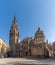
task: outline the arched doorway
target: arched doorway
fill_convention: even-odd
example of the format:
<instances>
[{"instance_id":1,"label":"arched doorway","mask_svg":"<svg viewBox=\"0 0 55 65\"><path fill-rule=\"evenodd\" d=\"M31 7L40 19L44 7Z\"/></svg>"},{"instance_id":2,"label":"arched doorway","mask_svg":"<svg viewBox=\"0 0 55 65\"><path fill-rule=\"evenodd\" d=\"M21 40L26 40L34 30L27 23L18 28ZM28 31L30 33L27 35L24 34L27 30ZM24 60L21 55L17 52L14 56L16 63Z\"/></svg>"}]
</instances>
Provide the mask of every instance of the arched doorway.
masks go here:
<instances>
[{"instance_id":1,"label":"arched doorway","mask_svg":"<svg viewBox=\"0 0 55 65\"><path fill-rule=\"evenodd\" d=\"M26 52L26 56L28 56L28 52Z\"/></svg>"}]
</instances>

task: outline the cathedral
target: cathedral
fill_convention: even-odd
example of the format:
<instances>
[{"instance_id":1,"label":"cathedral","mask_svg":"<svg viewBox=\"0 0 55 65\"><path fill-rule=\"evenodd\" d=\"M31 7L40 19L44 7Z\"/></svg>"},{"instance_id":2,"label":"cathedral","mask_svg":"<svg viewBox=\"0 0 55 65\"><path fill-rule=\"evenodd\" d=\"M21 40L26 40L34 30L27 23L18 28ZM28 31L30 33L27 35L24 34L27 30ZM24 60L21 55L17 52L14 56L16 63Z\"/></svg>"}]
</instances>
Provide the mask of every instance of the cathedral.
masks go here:
<instances>
[{"instance_id":1,"label":"cathedral","mask_svg":"<svg viewBox=\"0 0 55 65\"><path fill-rule=\"evenodd\" d=\"M16 17L15 15L14 18L12 22L12 24L9 31L9 46L7 45L5 41L1 38L0 39L0 57L24 57L29 58L27 57L31 58L29 57L33 58L31 57L40 58L49 58L50 57L51 58L55 58L55 41L50 44L46 38L44 33L40 28L39 26L38 28L35 34L34 33L34 38L30 37L28 37L24 38L21 42L20 39L20 33L17 22Z\"/></svg>"},{"instance_id":2,"label":"cathedral","mask_svg":"<svg viewBox=\"0 0 55 65\"><path fill-rule=\"evenodd\" d=\"M9 32L10 34L9 34L9 47L10 47L9 54L10 54L10 57L38 57L38 58L51 57L53 56L52 48L51 48L52 46L51 45L49 47L48 40L46 40L45 36L42 30L38 27L38 30L36 32L34 36L34 38L28 37L25 38L22 41L20 41L20 32L19 32L18 24L17 24L16 16L15 15L11 25L12 24ZM51 47L50 47L51 46Z\"/></svg>"}]
</instances>

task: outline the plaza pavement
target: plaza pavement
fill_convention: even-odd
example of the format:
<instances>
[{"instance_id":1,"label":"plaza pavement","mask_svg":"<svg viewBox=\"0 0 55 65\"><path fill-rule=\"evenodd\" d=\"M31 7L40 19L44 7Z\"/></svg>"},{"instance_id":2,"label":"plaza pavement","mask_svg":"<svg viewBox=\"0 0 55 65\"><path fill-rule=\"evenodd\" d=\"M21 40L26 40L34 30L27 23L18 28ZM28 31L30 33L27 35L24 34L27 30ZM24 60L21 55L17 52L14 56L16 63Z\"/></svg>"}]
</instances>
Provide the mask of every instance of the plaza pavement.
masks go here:
<instances>
[{"instance_id":1,"label":"plaza pavement","mask_svg":"<svg viewBox=\"0 0 55 65\"><path fill-rule=\"evenodd\" d=\"M20 65L21 64L39 64L37 65L41 64L39 65L44 64L55 65L55 59L49 59L51 58L43 59L33 59L29 58L31 59L25 58L0 58L0 65L12 65L16 63Z\"/></svg>"}]
</instances>

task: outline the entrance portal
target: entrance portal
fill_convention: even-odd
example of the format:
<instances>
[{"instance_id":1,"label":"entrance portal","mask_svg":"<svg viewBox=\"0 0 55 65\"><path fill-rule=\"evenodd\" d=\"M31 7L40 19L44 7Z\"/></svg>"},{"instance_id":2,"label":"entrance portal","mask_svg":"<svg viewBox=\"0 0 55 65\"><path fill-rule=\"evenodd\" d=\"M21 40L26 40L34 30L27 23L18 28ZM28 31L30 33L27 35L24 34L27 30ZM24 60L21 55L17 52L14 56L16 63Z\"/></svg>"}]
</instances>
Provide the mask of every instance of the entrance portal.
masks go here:
<instances>
[{"instance_id":1,"label":"entrance portal","mask_svg":"<svg viewBox=\"0 0 55 65\"><path fill-rule=\"evenodd\" d=\"M26 52L26 56L28 56L28 52Z\"/></svg>"}]
</instances>

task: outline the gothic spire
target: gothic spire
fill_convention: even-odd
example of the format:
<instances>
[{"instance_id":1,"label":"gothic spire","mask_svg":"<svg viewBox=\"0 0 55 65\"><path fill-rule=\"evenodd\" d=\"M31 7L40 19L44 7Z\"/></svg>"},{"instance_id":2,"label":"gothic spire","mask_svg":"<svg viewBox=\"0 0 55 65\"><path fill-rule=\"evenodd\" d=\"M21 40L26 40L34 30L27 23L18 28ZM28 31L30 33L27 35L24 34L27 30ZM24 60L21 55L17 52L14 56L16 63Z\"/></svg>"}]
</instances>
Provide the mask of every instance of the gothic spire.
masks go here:
<instances>
[{"instance_id":1,"label":"gothic spire","mask_svg":"<svg viewBox=\"0 0 55 65\"><path fill-rule=\"evenodd\" d=\"M16 17L15 15L12 23L11 29L15 29L18 30L18 26L16 18Z\"/></svg>"}]
</instances>

